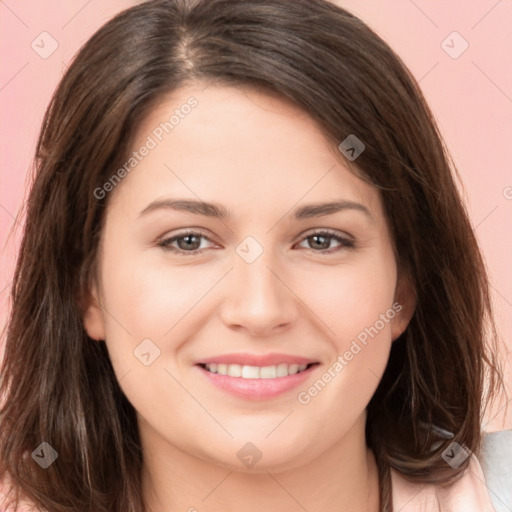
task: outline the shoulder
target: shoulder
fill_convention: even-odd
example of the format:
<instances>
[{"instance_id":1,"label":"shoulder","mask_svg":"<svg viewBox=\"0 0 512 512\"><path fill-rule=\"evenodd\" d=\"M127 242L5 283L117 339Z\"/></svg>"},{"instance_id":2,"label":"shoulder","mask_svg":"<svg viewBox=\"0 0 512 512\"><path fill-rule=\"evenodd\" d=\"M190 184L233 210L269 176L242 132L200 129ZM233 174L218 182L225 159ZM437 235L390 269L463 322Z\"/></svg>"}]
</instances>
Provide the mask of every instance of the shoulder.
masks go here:
<instances>
[{"instance_id":1,"label":"shoulder","mask_svg":"<svg viewBox=\"0 0 512 512\"><path fill-rule=\"evenodd\" d=\"M2 480L0 480L0 512L42 512L35 505L27 500L21 499L17 508L15 510L9 501L12 495L13 489L11 480L7 476Z\"/></svg>"},{"instance_id":2,"label":"shoulder","mask_svg":"<svg viewBox=\"0 0 512 512\"><path fill-rule=\"evenodd\" d=\"M484 433L479 459L483 471L493 504L495 508L496 512L510 512L512 505L512 429L489 433Z\"/></svg>"},{"instance_id":3,"label":"shoulder","mask_svg":"<svg viewBox=\"0 0 512 512\"><path fill-rule=\"evenodd\" d=\"M400 475L396 470L391 469L391 475L393 499L393 511L408 512L496 512L491 501L484 474L479 461L475 455L471 455L470 463L459 480L447 487L424 484L413 484Z\"/></svg>"}]
</instances>

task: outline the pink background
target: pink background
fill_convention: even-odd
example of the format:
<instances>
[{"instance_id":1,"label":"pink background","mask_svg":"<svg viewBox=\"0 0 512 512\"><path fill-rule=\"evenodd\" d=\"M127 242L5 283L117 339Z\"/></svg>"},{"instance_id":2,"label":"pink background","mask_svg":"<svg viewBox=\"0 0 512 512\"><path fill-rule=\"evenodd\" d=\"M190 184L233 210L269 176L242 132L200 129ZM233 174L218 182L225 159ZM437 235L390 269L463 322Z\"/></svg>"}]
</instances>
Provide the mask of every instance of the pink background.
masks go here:
<instances>
[{"instance_id":1,"label":"pink background","mask_svg":"<svg viewBox=\"0 0 512 512\"><path fill-rule=\"evenodd\" d=\"M508 348L503 345L507 384L512 399L511 359L512 345L512 274L509 261L512 247L512 34L512 0L386 0L338 0L339 4L349 9L365 21L395 49L418 80L435 115L461 176L468 209L491 274L498 326ZM4 0L0 4L0 106L2 114L0 129L0 323L4 324L9 304L8 296L22 219L16 217L25 199L27 176L44 111L56 86L73 55L95 30L117 12L138 2L133 0ZM489 417L484 426L487 431L512 426L512 406L504 415L503 402ZM47 50L52 42L41 32L48 32L59 46L48 58L43 58L31 48L32 41ZM444 48L455 55L465 46L464 39L469 47L457 58L452 58ZM12 237L7 236L14 225Z\"/></svg>"}]
</instances>

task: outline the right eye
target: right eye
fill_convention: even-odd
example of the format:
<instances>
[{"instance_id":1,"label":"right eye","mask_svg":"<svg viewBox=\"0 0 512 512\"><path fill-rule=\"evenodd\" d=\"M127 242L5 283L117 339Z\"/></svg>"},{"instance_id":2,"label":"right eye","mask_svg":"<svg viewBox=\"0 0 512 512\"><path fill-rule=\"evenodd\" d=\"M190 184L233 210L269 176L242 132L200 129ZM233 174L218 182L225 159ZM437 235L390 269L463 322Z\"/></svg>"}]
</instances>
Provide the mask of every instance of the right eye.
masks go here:
<instances>
[{"instance_id":1,"label":"right eye","mask_svg":"<svg viewBox=\"0 0 512 512\"><path fill-rule=\"evenodd\" d=\"M201 247L201 239L212 241L201 233L192 231L187 231L169 238L164 239L158 243L158 246L170 251L185 255L196 255L204 251L206 247Z\"/></svg>"}]
</instances>

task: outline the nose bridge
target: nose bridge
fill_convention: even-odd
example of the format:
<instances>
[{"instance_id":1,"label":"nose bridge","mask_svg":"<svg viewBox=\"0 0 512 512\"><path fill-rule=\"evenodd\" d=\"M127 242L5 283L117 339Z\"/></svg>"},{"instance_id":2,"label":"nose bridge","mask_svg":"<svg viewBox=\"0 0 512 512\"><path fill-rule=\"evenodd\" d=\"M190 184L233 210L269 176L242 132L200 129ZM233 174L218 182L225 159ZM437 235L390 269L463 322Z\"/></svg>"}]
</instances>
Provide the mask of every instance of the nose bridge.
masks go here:
<instances>
[{"instance_id":1,"label":"nose bridge","mask_svg":"<svg viewBox=\"0 0 512 512\"><path fill-rule=\"evenodd\" d=\"M247 237L236 249L237 253L234 258L234 268L232 274L232 284L224 313L224 321L232 325L242 326L253 332L261 334L293 321L296 313L293 301L293 295L282 281L278 270L281 266L275 252L270 246L265 247L252 237Z\"/></svg>"},{"instance_id":2,"label":"nose bridge","mask_svg":"<svg viewBox=\"0 0 512 512\"><path fill-rule=\"evenodd\" d=\"M236 263L236 273L240 276L237 284L242 288L238 290L240 299L245 301L255 307L265 309L278 304L279 298L282 294L282 284L271 269L278 267L272 247L262 248L262 253L257 256L255 247L250 247L250 253L253 258L247 259L242 255Z\"/></svg>"},{"instance_id":3,"label":"nose bridge","mask_svg":"<svg viewBox=\"0 0 512 512\"><path fill-rule=\"evenodd\" d=\"M266 302L276 300L281 293L282 283L277 279L275 269L273 272L271 269L276 268L275 259L268 254L259 256L255 261L249 263L242 261L238 261L237 266L241 277L240 281L243 289L245 284L246 290L243 291L242 296L246 296L252 299L264 300Z\"/></svg>"}]
</instances>

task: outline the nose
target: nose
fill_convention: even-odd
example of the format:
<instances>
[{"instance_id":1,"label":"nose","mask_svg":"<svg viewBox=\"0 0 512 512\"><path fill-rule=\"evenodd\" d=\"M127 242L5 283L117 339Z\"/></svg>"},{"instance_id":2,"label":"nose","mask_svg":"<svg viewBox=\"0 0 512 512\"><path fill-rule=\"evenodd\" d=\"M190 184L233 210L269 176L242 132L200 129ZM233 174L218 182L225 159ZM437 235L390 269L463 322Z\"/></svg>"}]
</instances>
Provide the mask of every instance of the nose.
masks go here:
<instances>
[{"instance_id":1,"label":"nose","mask_svg":"<svg viewBox=\"0 0 512 512\"><path fill-rule=\"evenodd\" d=\"M234 268L229 277L229 284L226 289L226 295L221 312L221 317L225 325L233 329L244 330L251 336L259 337L270 336L291 326L297 318L299 313L299 300L284 277L284 273L277 264L275 260L270 259L265 252L255 261L248 263L237 256L235 260Z\"/></svg>"}]
</instances>

